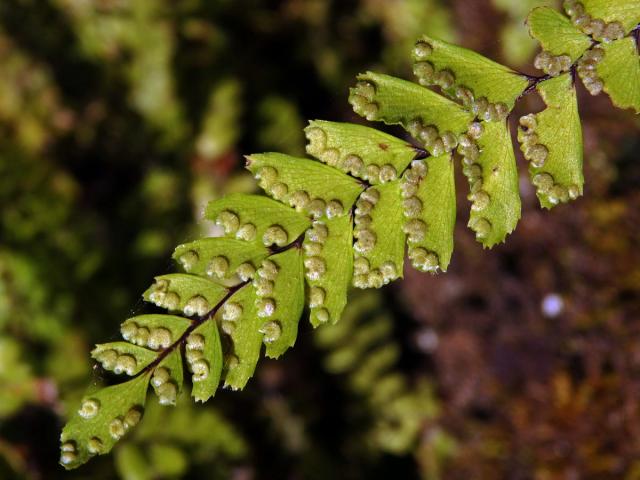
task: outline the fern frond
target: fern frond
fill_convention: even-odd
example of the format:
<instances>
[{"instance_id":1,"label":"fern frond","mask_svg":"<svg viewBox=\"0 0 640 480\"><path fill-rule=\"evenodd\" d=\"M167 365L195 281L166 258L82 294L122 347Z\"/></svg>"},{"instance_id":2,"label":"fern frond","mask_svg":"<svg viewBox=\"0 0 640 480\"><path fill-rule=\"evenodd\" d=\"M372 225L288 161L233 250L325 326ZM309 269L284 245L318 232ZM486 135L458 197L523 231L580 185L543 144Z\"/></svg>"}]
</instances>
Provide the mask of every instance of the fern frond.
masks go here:
<instances>
[{"instance_id":1,"label":"fern frond","mask_svg":"<svg viewBox=\"0 0 640 480\"><path fill-rule=\"evenodd\" d=\"M307 151L315 160L274 153L248 155L247 166L268 196L234 194L209 203L205 216L219 226L221 237L200 240L176 247L174 257L187 272L159 276L142 297L168 314L143 315L126 320L121 327L123 341L98 345L91 354L106 370L134 377L126 382L89 393L62 432L62 465L74 469L94 455L105 453L141 418L150 382L162 405L174 405L184 384L183 359L191 375L193 398L204 402L214 395L221 382L232 389L242 389L254 372L263 347L267 356L277 358L295 344L300 318L308 305L311 325L336 324L345 308L349 286L375 289L403 276L405 247L412 265L423 272L446 271L452 255L456 208L454 159L459 155L469 184L471 207L469 225L484 248L501 243L515 228L521 213L517 166L507 119L519 97L536 89L547 106L542 112L521 117L518 136L542 207L548 208L579 197L583 190L581 126L574 80L576 71L593 95L605 89L616 105L640 110L640 62L635 28L640 20L640 0L566 0L567 17L547 8L533 10L528 20L531 33L545 49L534 62L546 75L530 78L469 50L424 36L417 41L413 51L414 69L420 84L372 72L360 75L348 98L355 112L369 120L402 126L414 139L410 142L364 126L315 120L306 129ZM357 389L373 382L370 372L379 372L395 361L398 351L393 345L367 354L365 373L353 380Z\"/></svg>"}]
</instances>

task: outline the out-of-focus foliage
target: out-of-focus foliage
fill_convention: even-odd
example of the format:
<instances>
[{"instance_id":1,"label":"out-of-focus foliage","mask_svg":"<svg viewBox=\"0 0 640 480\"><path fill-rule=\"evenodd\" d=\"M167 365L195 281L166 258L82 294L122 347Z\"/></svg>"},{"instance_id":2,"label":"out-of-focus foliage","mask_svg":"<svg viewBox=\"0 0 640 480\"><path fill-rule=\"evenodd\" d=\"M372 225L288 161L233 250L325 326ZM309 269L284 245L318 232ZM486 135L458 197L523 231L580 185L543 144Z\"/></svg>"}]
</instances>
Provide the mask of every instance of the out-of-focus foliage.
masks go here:
<instances>
[{"instance_id":1,"label":"out-of-focus foliage","mask_svg":"<svg viewBox=\"0 0 640 480\"><path fill-rule=\"evenodd\" d=\"M523 0L519 1L507 0L491 0L496 9L503 13L506 19L500 30L500 44L501 52L508 64L513 65L522 65L527 63L533 55L538 47L536 41L531 38L524 20L531 10L540 6L547 6L558 7L561 2L554 0Z\"/></svg>"},{"instance_id":2,"label":"out-of-focus foliage","mask_svg":"<svg viewBox=\"0 0 640 480\"><path fill-rule=\"evenodd\" d=\"M145 422L128 441L115 450L115 468L122 479L182 478L191 468L199 475L214 479L229 478L230 472L229 465L225 462L215 462L220 458L238 460L246 457L248 451L246 442L241 435L220 413L213 409L193 409L185 399L181 400L174 409L168 410L160 406L155 400L148 404L145 413Z\"/></svg>"},{"instance_id":3,"label":"out-of-focus foliage","mask_svg":"<svg viewBox=\"0 0 640 480\"><path fill-rule=\"evenodd\" d=\"M413 450L425 425L436 418L439 410L434 394L424 377L410 383L404 373L398 368L402 349L394 337L393 317L384 308L381 297L374 292L368 291L354 295L339 323L319 330L316 335L316 343L327 352L324 361L325 369L332 374L344 376L344 382L353 395L353 404L349 407L351 417L368 417L369 424L349 450L381 450L399 454ZM362 410L363 404L368 406L366 414Z\"/></svg>"},{"instance_id":4,"label":"out-of-focus foliage","mask_svg":"<svg viewBox=\"0 0 640 480\"><path fill-rule=\"evenodd\" d=\"M537 214L535 193L523 186L523 220L509 244L487 255L465 234L458 235L457 256L445 278L410 277L381 300L392 312L401 371L430 376L438 410L424 426L409 456L387 455L367 442L367 458L349 455L345 445L359 444L371 421L370 399L350 390L350 375L331 375L321 362L332 353L315 349L310 331L301 332L297 349L282 360L264 365L242 398L219 393L214 410L183 401L174 418L150 399L146 420L123 445L132 464L122 461L120 451L75 473L63 474L57 464L59 428L89 381L111 381L90 364L88 353L97 340L116 340L112 333L122 318L142 313L137 294L154 274L167 272L172 245L200 236L206 225L197 224L206 202L228 191L250 191L255 181L241 172L242 152L278 149L296 156L303 146L299 118L351 119L344 93L356 72L374 67L396 73L411 70L402 44L421 34L452 40L520 68L533 53L518 9L530 10L529 1L500 1L508 16L486 0L381 2L332 0L114 1L3 0L0 4L0 440L0 479L133 478L140 464L147 470L160 458L174 458L164 477L221 478L389 478L461 479L552 478L632 479L638 472L640 414L637 409L640 260L637 255L640 172L634 154L638 147L638 118L613 110L605 96L584 103L587 199L545 215ZM137 32L90 38L108 24L138 25ZM503 42L499 36L510 25L517 25L521 42ZM200 421L212 429L206 437L181 425ZM166 100L166 111L157 111L162 102L148 102L147 91ZM155 447L139 434L146 428L154 437ZM165 413L161 421L150 421L155 410ZM532 98L531 109L543 107ZM364 427L347 430L355 421Z\"/></svg>"}]
</instances>

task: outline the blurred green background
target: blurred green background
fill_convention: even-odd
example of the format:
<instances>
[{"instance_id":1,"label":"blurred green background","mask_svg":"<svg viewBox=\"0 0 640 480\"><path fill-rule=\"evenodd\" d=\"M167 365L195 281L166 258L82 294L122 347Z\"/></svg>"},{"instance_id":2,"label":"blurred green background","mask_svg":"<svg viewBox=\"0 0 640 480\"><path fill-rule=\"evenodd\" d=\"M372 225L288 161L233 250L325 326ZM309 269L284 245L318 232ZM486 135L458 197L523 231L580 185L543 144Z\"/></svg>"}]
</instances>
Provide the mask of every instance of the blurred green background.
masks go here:
<instances>
[{"instance_id":1,"label":"blurred green background","mask_svg":"<svg viewBox=\"0 0 640 480\"><path fill-rule=\"evenodd\" d=\"M0 0L0 478L5 479L341 479L640 479L640 122L632 113L614 109L606 97L592 98L580 89L585 135L586 195L581 200L546 213L539 209L522 163L523 220L504 246L485 252L464 226L469 215L463 178L459 178L459 218L454 259L448 274L432 277L407 270L406 279L379 292L355 293L340 325L315 331L303 323L296 347L278 362L264 360L244 393L221 392L205 406L185 398L175 409L160 408L153 398L142 425L109 455L67 474L57 464L59 430L87 385L104 380L87 355L94 343L116 339L119 322L145 310L140 295L156 275L173 270L169 257L175 245L208 234L212 226L200 221L204 204L230 191L254 191L255 181L243 171L243 154L271 150L302 154L305 119L358 121L345 100L356 73L370 69L410 78L410 46L421 33L455 41L528 73L536 48L523 23L530 7L553 2L526 0ZM525 99L518 113L541 108L539 98Z\"/></svg>"}]
</instances>

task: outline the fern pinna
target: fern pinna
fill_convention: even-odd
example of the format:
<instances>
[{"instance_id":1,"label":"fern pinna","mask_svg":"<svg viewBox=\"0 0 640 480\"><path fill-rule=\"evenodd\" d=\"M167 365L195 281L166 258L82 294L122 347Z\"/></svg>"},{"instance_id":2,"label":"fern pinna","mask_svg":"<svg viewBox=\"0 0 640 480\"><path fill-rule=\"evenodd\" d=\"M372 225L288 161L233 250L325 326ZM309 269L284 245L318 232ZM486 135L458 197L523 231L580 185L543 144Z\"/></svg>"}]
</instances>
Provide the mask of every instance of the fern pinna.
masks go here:
<instances>
[{"instance_id":1,"label":"fern pinna","mask_svg":"<svg viewBox=\"0 0 640 480\"><path fill-rule=\"evenodd\" d=\"M455 217L454 151L459 154L469 185L470 227L485 248L496 245L515 229L521 211L515 155L507 120L518 98L536 89L547 106L543 111L521 117L518 138L542 207L550 208L583 195L582 138L575 84L578 75L591 94L607 93L615 105L640 111L640 58L638 54L640 0L567 0L562 14L548 7L534 9L527 20L531 35L543 46L534 64L545 73L537 78L521 74L466 49L424 36L413 48L414 72L420 84L372 72L361 74L348 99L356 112L368 120L401 125L413 139L411 143L366 126L313 120L306 129L307 151L315 160L270 153L247 156L247 166L268 196L233 194L209 204L205 217L224 228L224 236L204 239L178 247L174 255L187 273L161 275L144 294L144 299L171 313L143 315L128 319L121 325L122 341L98 345L91 354L104 369L133 378L126 382L88 392L61 434L61 464L74 469L94 455L107 453L142 417L149 383L163 405L174 405L184 383L183 362L191 377L193 398L204 402L214 395L220 385L241 390L253 374L264 344L267 357L277 358L296 342L298 323L307 305L312 326L338 322L350 288L377 288L403 276L405 245L412 266L424 272L446 271L452 254Z\"/></svg>"}]
</instances>

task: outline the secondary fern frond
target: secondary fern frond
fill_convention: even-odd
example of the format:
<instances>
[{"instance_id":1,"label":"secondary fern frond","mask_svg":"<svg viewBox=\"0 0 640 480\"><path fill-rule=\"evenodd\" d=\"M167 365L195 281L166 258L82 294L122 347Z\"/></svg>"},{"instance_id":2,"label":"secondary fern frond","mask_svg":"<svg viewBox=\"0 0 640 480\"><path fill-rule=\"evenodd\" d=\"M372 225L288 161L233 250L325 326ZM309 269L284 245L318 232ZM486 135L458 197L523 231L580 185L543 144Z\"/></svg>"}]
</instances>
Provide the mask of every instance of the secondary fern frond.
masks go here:
<instances>
[{"instance_id":1,"label":"secondary fern frond","mask_svg":"<svg viewBox=\"0 0 640 480\"><path fill-rule=\"evenodd\" d=\"M470 227L484 248L501 243L516 227L521 211L516 161L507 119L519 97L536 89L547 106L542 112L521 117L518 135L542 207L550 208L581 196L583 191L581 127L574 81L578 73L591 93L607 92L616 105L640 110L640 60L637 43L640 0L565 1L566 16L547 8L533 10L528 21L532 36L545 48L534 63L545 72L540 78L523 75L471 51L426 36L419 39L413 49L414 70L420 84L372 72L360 75L348 99L356 112L369 120L400 125L413 137L412 143L364 126L315 120L306 128L307 152L320 161L273 153L249 155L246 164L268 196L234 194L209 203L205 216L221 227L221 238L206 238L177 247L174 256L186 273L158 276L143 298L168 312L164 315L143 315L126 320L120 328L124 341L98 345L91 355L108 371L133 377L125 383L88 393L62 433L62 465L72 469L97 454L106 453L141 418L150 382L162 405L174 405L183 385L183 359L191 376L193 398L204 402L214 395L220 383L236 390L244 387L254 371L264 345L266 357L279 357L296 342L299 321L307 304L312 326L338 322L346 304L349 287L378 288L402 276L406 245L412 266L424 272L446 271L451 260L456 210L454 159L462 157L462 170L469 182Z\"/></svg>"}]
</instances>

